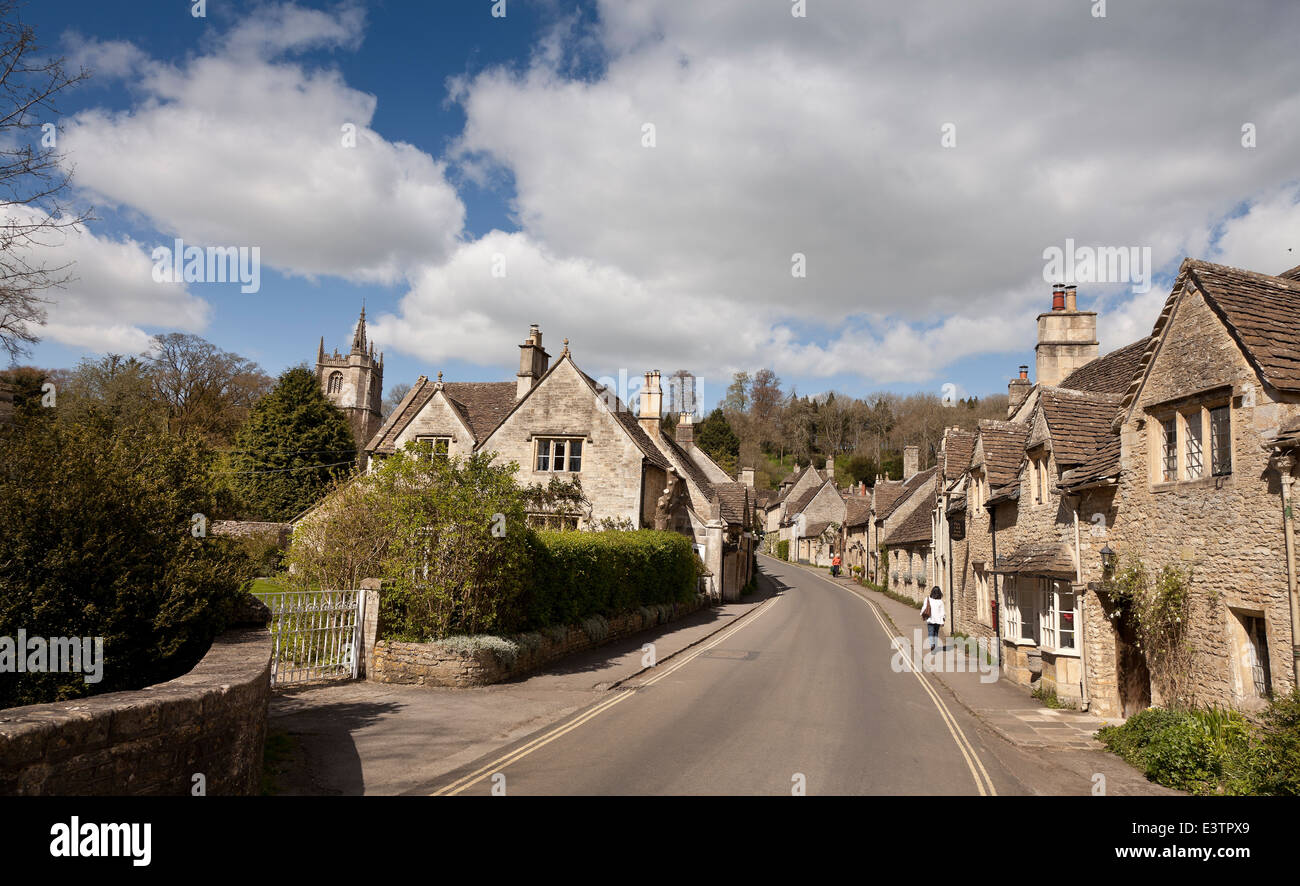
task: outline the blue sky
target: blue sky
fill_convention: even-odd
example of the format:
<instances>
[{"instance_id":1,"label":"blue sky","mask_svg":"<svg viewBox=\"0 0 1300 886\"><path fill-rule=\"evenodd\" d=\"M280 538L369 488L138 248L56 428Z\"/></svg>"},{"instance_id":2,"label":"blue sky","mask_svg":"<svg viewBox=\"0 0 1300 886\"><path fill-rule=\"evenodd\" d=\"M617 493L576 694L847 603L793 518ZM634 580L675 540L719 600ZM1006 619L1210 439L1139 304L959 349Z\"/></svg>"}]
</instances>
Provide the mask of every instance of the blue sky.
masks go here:
<instances>
[{"instance_id":1,"label":"blue sky","mask_svg":"<svg viewBox=\"0 0 1300 886\"><path fill-rule=\"evenodd\" d=\"M193 331L276 372L314 357L317 340L345 349L362 300L387 359L386 387L442 370L448 379L509 379L529 323L540 323L553 355L567 336L579 365L596 377L690 368L703 378L706 405L720 397L731 371L769 366L800 391L1001 391L1019 363L1033 364L1034 315L1049 305L1043 251L1066 243L1150 250L1149 289L1130 280L1079 284L1082 307L1099 310L1103 352L1149 332L1176 266L1186 254L1273 273L1300 262L1295 156L1300 156L1299 64L1286 38L1300 23L1295 4L1255 2L1247 16L1208 2L1115 5L1100 19L1087 5L995 0L974 10L933 2L891 6L812 0L801 18L790 2L599 0L583 3L507 1L505 17L493 17L494 2L209 3L201 20L177 0L119 3L68 1L25 9L45 45L96 72L93 81L60 100L59 135L82 200L97 214L73 246L79 278L50 305L50 321L29 362L65 367L90 354L139 350L155 332ZM159 284L149 279L149 251L178 237L198 246L259 246L263 279L255 295L223 283ZM345 150L336 135L349 122L360 128L360 145ZM791 275L795 255L804 256L806 276Z\"/></svg>"}]
</instances>

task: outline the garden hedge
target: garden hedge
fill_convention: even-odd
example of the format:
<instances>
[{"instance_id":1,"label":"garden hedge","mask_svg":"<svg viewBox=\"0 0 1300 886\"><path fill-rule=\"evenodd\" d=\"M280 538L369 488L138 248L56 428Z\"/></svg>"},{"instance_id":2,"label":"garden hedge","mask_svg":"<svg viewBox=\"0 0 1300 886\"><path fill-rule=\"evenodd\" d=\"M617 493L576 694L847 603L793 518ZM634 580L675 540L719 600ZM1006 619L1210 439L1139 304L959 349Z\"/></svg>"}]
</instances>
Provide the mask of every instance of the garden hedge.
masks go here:
<instances>
[{"instance_id":1,"label":"garden hedge","mask_svg":"<svg viewBox=\"0 0 1300 886\"><path fill-rule=\"evenodd\" d=\"M518 630L529 631L551 626L573 624L595 615L612 616L644 606L690 602L696 593L699 572L698 561L689 538L674 532L641 530L635 531L572 532L546 531L534 533L531 582L520 601Z\"/></svg>"}]
</instances>

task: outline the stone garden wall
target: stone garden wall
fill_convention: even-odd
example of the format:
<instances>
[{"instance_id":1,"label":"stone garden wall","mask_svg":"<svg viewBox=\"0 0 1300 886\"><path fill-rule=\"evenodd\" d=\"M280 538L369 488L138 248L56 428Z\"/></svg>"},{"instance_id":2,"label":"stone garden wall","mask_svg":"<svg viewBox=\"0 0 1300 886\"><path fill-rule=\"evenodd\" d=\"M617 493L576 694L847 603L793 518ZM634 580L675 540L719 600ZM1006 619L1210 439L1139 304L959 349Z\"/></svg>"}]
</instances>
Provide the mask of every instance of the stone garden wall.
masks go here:
<instances>
[{"instance_id":1,"label":"stone garden wall","mask_svg":"<svg viewBox=\"0 0 1300 886\"><path fill-rule=\"evenodd\" d=\"M380 640L366 650L367 678L379 682L463 688L498 683L526 674L562 657L590 649L681 618L715 602L711 597L700 595L691 603L644 608L609 619L597 617L582 624L555 628L511 638L453 638L443 641L420 643Z\"/></svg>"},{"instance_id":2,"label":"stone garden wall","mask_svg":"<svg viewBox=\"0 0 1300 886\"><path fill-rule=\"evenodd\" d=\"M77 700L0 710L0 795L190 795L194 789L196 774L203 774L208 795L246 795L259 793L270 684L272 640L267 628L244 625L220 635L202 660L184 676L140 690L110 693Z\"/></svg>"}]
</instances>

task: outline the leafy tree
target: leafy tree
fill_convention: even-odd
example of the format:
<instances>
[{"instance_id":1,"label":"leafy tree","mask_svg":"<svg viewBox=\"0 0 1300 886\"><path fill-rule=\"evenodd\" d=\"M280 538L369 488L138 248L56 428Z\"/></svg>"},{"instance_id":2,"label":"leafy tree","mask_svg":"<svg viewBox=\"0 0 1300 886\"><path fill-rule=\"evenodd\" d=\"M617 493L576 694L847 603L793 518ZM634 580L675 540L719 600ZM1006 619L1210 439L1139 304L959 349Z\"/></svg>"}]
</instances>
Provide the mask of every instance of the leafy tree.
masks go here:
<instances>
[{"instance_id":1,"label":"leafy tree","mask_svg":"<svg viewBox=\"0 0 1300 886\"><path fill-rule=\"evenodd\" d=\"M239 430L229 462L231 481L247 514L272 521L288 521L319 500L342 478L350 473L355 463L355 443L345 416L325 398L313 372L302 366L284 371L272 391L255 404L246 424Z\"/></svg>"},{"instance_id":2,"label":"leafy tree","mask_svg":"<svg viewBox=\"0 0 1300 886\"><path fill-rule=\"evenodd\" d=\"M695 434L695 441L698 446L728 472L734 472L740 449L740 441L732 429L721 407L712 411L699 426Z\"/></svg>"},{"instance_id":3,"label":"leafy tree","mask_svg":"<svg viewBox=\"0 0 1300 886\"><path fill-rule=\"evenodd\" d=\"M168 427L166 407L153 398L153 388L144 362L137 358L111 354L97 360L84 359L57 389L57 411L62 420L78 423L94 422L110 434L128 426L164 430Z\"/></svg>"},{"instance_id":4,"label":"leafy tree","mask_svg":"<svg viewBox=\"0 0 1300 886\"><path fill-rule=\"evenodd\" d=\"M460 633L509 632L518 617L515 604L524 588L531 534L526 525L526 493L513 482L517 464L493 464L493 454L477 453L468 457L434 457L427 445L409 444L407 450L382 460L375 470L334 491L321 507L304 519L293 539L288 557L298 581L328 587L353 587L362 577L384 577L392 589L383 596L381 616L389 636L416 641ZM344 550L334 547L342 539Z\"/></svg>"},{"instance_id":5,"label":"leafy tree","mask_svg":"<svg viewBox=\"0 0 1300 886\"><path fill-rule=\"evenodd\" d=\"M200 441L130 426L108 435L97 424L51 420L43 412L0 429L0 527L0 636L14 637L19 629L38 637L104 638L102 681L88 684L83 675L67 673L7 674L0 682L0 707L60 700L98 692L138 688L175 677L192 667L227 623L252 572L249 562L228 540L194 535L193 514L211 515L221 507L208 481L213 453Z\"/></svg>"}]
</instances>

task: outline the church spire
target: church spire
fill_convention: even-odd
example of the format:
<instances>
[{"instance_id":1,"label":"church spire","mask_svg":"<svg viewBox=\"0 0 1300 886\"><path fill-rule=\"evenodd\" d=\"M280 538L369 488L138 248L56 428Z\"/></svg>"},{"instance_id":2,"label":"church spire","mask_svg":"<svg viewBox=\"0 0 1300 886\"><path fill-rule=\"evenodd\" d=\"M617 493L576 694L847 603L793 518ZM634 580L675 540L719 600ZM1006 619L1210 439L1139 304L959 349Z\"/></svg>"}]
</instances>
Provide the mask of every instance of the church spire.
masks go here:
<instances>
[{"instance_id":1,"label":"church spire","mask_svg":"<svg viewBox=\"0 0 1300 886\"><path fill-rule=\"evenodd\" d=\"M352 348L352 353L365 355L367 351L366 326L364 301L359 320L354 337Z\"/></svg>"}]
</instances>

